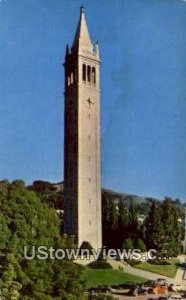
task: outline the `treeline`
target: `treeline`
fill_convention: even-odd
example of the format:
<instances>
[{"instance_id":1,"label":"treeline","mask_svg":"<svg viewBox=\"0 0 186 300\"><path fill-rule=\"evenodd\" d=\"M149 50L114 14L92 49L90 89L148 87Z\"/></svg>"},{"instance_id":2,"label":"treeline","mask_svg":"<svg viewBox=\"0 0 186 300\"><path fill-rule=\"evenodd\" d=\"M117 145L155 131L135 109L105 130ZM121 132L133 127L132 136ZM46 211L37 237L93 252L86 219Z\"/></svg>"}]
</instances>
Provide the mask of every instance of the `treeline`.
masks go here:
<instances>
[{"instance_id":1,"label":"treeline","mask_svg":"<svg viewBox=\"0 0 186 300\"><path fill-rule=\"evenodd\" d=\"M47 181L37 180L38 181L34 181L32 185L28 186L28 189L34 191L41 201L45 203L50 207L57 210L62 210L64 205L64 201L63 184L53 184Z\"/></svg>"},{"instance_id":2,"label":"treeline","mask_svg":"<svg viewBox=\"0 0 186 300\"><path fill-rule=\"evenodd\" d=\"M103 239L103 245L109 248L138 248L143 251L154 248L157 249L160 255L177 255L181 250L181 238L183 234L183 229L179 218L184 219L184 206L178 198L174 200L167 196L163 202L153 198L143 198L131 195L117 193L107 190L102 190L102 217ZM36 193L43 203L47 203L49 207L63 210L63 202L64 198L63 189L63 183L56 185L49 182L41 181L36 181L28 188ZM60 227L63 231L63 215L61 215L60 221L61 223ZM139 215L142 214L145 218L142 223L139 219Z\"/></svg>"},{"instance_id":3,"label":"treeline","mask_svg":"<svg viewBox=\"0 0 186 300\"><path fill-rule=\"evenodd\" d=\"M128 209L121 199L117 204L105 198L102 204L103 208L102 212L103 240L104 245L109 248L136 248L144 251L147 249L156 249L161 257L164 256L175 256L179 254L181 250L181 241L182 231L180 219L179 220L180 214L179 209L175 206L171 199L167 198L162 202L152 202L149 210L142 223L139 219L138 205L137 207L132 201Z\"/></svg>"},{"instance_id":4,"label":"treeline","mask_svg":"<svg viewBox=\"0 0 186 300\"><path fill-rule=\"evenodd\" d=\"M47 259L48 260L40 260L36 257L31 260L25 259L24 254L24 246L36 246L34 247L44 246L48 248L52 247L56 249L68 247L72 246L71 243L62 236L60 230L60 221L55 210L51 208L32 191L26 187L23 181L18 180L11 183L4 181L0 181L0 275L0 299L5 300L18 299L27 300L34 299L47 300L56 299L77 300L82 299L85 288L82 278L82 272L83 268L70 261L63 260L63 261ZM28 254L31 255L31 247Z\"/></svg>"}]
</instances>

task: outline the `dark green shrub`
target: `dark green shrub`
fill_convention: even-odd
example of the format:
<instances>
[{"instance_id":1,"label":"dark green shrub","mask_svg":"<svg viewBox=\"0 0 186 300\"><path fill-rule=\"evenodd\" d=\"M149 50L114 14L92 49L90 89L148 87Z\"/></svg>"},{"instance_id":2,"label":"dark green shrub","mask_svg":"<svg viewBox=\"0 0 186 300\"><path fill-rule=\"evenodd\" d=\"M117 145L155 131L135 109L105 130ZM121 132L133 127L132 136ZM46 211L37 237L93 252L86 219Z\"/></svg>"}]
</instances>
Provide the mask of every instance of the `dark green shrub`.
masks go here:
<instances>
[{"instance_id":1,"label":"dark green shrub","mask_svg":"<svg viewBox=\"0 0 186 300\"><path fill-rule=\"evenodd\" d=\"M168 261L158 260L148 260L148 263L156 265L170 265L172 264Z\"/></svg>"},{"instance_id":2,"label":"dark green shrub","mask_svg":"<svg viewBox=\"0 0 186 300\"><path fill-rule=\"evenodd\" d=\"M125 261L131 266L135 266L141 263L141 261L139 260L129 259Z\"/></svg>"},{"instance_id":3,"label":"dark green shrub","mask_svg":"<svg viewBox=\"0 0 186 300\"><path fill-rule=\"evenodd\" d=\"M143 240L139 238L139 240L138 238L135 244L136 249L140 249L142 252L146 252L147 248L146 250L146 246Z\"/></svg>"},{"instance_id":4,"label":"dark green shrub","mask_svg":"<svg viewBox=\"0 0 186 300\"><path fill-rule=\"evenodd\" d=\"M97 260L93 262L89 264L88 263L88 267L95 269L112 269L112 267L107 261L103 260Z\"/></svg>"},{"instance_id":5,"label":"dark green shrub","mask_svg":"<svg viewBox=\"0 0 186 300\"><path fill-rule=\"evenodd\" d=\"M125 239L123 243L123 247L122 248L127 250L134 249L134 245L132 240L129 238L127 239Z\"/></svg>"}]
</instances>

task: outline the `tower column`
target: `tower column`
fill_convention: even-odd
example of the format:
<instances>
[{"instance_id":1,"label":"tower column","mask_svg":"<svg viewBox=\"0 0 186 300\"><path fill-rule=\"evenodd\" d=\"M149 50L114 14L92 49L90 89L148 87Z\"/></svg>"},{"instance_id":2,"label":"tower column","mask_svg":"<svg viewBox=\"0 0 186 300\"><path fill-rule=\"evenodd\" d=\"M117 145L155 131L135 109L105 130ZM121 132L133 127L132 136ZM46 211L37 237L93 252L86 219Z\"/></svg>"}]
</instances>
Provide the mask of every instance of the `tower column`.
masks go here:
<instances>
[{"instance_id":1,"label":"tower column","mask_svg":"<svg viewBox=\"0 0 186 300\"><path fill-rule=\"evenodd\" d=\"M100 160L100 103L99 70L100 62L98 45L93 45L87 27L84 8L81 8L80 17L71 51L67 48L64 66L65 66L65 166L64 177L65 181L64 218L64 227L66 233L75 235L79 247L84 240L88 242L95 248L100 248L102 244L101 211L101 183Z\"/></svg>"}]
</instances>

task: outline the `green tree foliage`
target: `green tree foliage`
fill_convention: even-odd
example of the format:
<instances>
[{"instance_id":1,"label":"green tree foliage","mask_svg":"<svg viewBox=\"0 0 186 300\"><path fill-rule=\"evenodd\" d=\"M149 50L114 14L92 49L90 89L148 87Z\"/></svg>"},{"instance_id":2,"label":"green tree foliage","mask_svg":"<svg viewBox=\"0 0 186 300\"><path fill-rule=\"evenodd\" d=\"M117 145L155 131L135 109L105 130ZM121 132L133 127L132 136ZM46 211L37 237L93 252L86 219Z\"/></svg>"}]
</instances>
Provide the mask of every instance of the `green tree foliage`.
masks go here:
<instances>
[{"instance_id":1,"label":"green tree foliage","mask_svg":"<svg viewBox=\"0 0 186 300\"><path fill-rule=\"evenodd\" d=\"M90 263L89 265L88 263L88 267L89 267L93 269L112 269L112 267L109 262L106 262L108 261L98 259L98 260L95 261Z\"/></svg>"},{"instance_id":2,"label":"green tree foliage","mask_svg":"<svg viewBox=\"0 0 186 300\"><path fill-rule=\"evenodd\" d=\"M146 250L146 246L143 240L139 238L138 238L136 242L135 243L135 247L136 249L140 249L142 252L146 252L147 248Z\"/></svg>"},{"instance_id":3,"label":"green tree foliage","mask_svg":"<svg viewBox=\"0 0 186 300\"><path fill-rule=\"evenodd\" d=\"M136 205L132 202L128 210L121 198L117 204L110 200L107 194L106 195L102 194L104 195L102 203L102 214L103 236L103 244L108 248L122 248L124 239L130 238L134 244L138 238L142 236L142 232L138 220L138 214L136 209Z\"/></svg>"},{"instance_id":4,"label":"green tree foliage","mask_svg":"<svg viewBox=\"0 0 186 300\"><path fill-rule=\"evenodd\" d=\"M120 200L118 204L118 225L117 232L118 244L120 248L122 244L124 239L125 239L127 231L127 227L129 223L129 215L128 211L125 206L122 200Z\"/></svg>"},{"instance_id":5,"label":"green tree foliage","mask_svg":"<svg viewBox=\"0 0 186 300\"><path fill-rule=\"evenodd\" d=\"M92 250L93 248L89 242L87 241L83 241L80 248L81 251L81 255L88 256L86 255L92 254Z\"/></svg>"},{"instance_id":6,"label":"green tree foliage","mask_svg":"<svg viewBox=\"0 0 186 300\"><path fill-rule=\"evenodd\" d=\"M30 247L30 252L34 249L30 246L37 248L42 245L48 248L52 247L56 249L65 247L65 240L61 238L59 227L60 223L55 211L42 202L34 192L29 190L25 187L24 182L19 180L12 183L6 181L0 182L0 205L1 209L0 216L0 233L1 237L0 244L0 283L1 299L4 300L24 299L22 300L37 299L63 299L65 300L70 299L77 300L82 299L82 295L84 290L84 285L81 279L82 268L74 264L72 261L40 260L36 257L31 260L25 259L24 254L24 246Z\"/></svg>"},{"instance_id":7,"label":"green tree foliage","mask_svg":"<svg viewBox=\"0 0 186 300\"><path fill-rule=\"evenodd\" d=\"M125 200L119 198L119 201L113 201L113 199L108 192L103 194L102 208L103 224L103 244L108 248L132 248L134 247L143 251L147 249L156 249L159 256L175 256L180 253L181 247L181 234L182 236L181 225L179 219L182 215L180 208L181 208L181 202L179 199L173 200L169 197L166 197L164 201L162 202L148 198L150 207L146 213L145 221L141 224L138 219L139 215L142 211L139 208L141 203L135 204L132 197L125 198L131 201L127 206ZM142 207L144 207L144 203L142 201Z\"/></svg>"},{"instance_id":8,"label":"green tree foliage","mask_svg":"<svg viewBox=\"0 0 186 300\"><path fill-rule=\"evenodd\" d=\"M118 244L118 241L116 237L117 233L118 225L118 212L115 204L107 198L105 198L104 200L103 198L102 213L102 218L103 238L103 244L111 248L117 248Z\"/></svg>"},{"instance_id":9,"label":"green tree foliage","mask_svg":"<svg viewBox=\"0 0 186 300\"><path fill-rule=\"evenodd\" d=\"M129 223L127 228L129 235L129 237L133 239L134 240L136 240L139 236L140 235L139 224L137 210L133 202L133 200L130 205L129 212Z\"/></svg>"},{"instance_id":10,"label":"green tree foliage","mask_svg":"<svg viewBox=\"0 0 186 300\"><path fill-rule=\"evenodd\" d=\"M163 225L161 215L161 206L153 202L148 216L146 220L146 238L147 244L149 248L155 249L159 252L160 251L162 247L162 243L164 238L163 229Z\"/></svg>"},{"instance_id":11,"label":"green tree foliage","mask_svg":"<svg viewBox=\"0 0 186 300\"><path fill-rule=\"evenodd\" d=\"M146 221L146 237L147 243L149 248L155 248L158 252L159 256L164 257L162 256L170 257L175 256L179 254L181 249L181 225L179 221L179 212L177 208L172 203L171 199L165 198L164 202L158 205L154 203L152 205L148 217Z\"/></svg>"},{"instance_id":12,"label":"green tree foliage","mask_svg":"<svg viewBox=\"0 0 186 300\"><path fill-rule=\"evenodd\" d=\"M64 198L63 191L59 190L55 185L47 181L37 180L36 182L35 180L31 186L29 186L29 189L33 191L38 195L42 202L47 203L48 206L59 210L61 209L62 211L64 202L63 200Z\"/></svg>"},{"instance_id":13,"label":"green tree foliage","mask_svg":"<svg viewBox=\"0 0 186 300\"><path fill-rule=\"evenodd\" d=\"M129 250L132 249L130 250L134 249L134 245L132 239L128 238L126 239L125 239L123 243L123 247L121 248L128 250Z\"/></svg>"},{"instance_id":14,"label":"green tree foliage","mask_svg":"<svg viewBox=\"0 0 186 300\"><path fill-rule=\"evenodd\" d=\"M80 249L87 249L91 251L93 249L89 242L87 241L83 241L81 245Z\"/></svg>"},{"instance_id":15,"label":"green tree foliage","mask_svg":"<svg viewBox=\"0 0 186 300\"><path fill-rule=\"evenodd\" d=\"M0 292L1 299L5 300L8 299L12 300L16 300L20 298L20 295L19 290L21 289L22 285L17 281L16 277L16 273L15 268L13 263L14 259L14 258L11 254L7 254L4 258L6 260L6 264L2 268L2 272L0 285L0 289L1 293Z\"/></svg>"},{"instance_id":16,"label":"green tree foliage","mask_svg":"<svg viewBox=\"0 0 186 300\"><path fill-rule=\"evenodd\" d=\"M181 249L181 228L180 224L178 220L179 216L177 209L172 205L171 199L167 198L166 197L162 205L162 219L164 231L164 238L162 246L162 249L165 254L171 257L179 254Z\"/></svg>"}]
</instances>

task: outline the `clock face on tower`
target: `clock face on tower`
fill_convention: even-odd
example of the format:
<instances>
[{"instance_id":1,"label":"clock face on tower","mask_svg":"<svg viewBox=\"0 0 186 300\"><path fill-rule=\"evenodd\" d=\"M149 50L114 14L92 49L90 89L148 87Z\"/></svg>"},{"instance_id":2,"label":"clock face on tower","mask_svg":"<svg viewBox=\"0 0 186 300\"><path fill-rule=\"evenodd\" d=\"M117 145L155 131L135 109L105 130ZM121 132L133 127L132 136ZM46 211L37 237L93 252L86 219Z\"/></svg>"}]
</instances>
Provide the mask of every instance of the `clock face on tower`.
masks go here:
<instances>
[{"instance_id":1,"label":"clock face on tower","mask_svg":"<svg viewBox=\"0 0 186 300\"><path fill-rule=\"evenodd\" d=\"M89 108L90 109L93 104L94 106L94 103L89 97L86 101L88 102Z\"/></svg>"}]
</instances>

